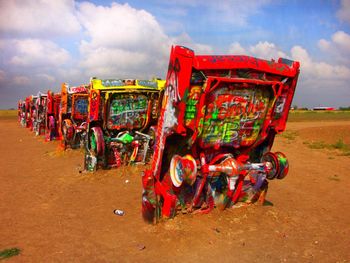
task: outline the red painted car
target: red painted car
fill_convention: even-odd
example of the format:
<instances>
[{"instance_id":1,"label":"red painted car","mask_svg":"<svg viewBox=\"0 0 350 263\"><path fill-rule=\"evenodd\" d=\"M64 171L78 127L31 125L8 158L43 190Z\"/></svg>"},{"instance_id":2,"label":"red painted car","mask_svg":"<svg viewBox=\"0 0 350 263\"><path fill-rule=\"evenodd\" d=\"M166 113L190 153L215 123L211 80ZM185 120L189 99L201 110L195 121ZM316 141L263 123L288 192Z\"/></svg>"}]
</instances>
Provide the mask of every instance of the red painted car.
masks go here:
<instances>
[{"instance_id":1,"label":"red painted car","mask_svg":"<svg viewBox=\"0 0 350 263\"><path fill-rule=\"evenodd\" d=\"M47 100L46 121L46 141L50 141L56 139L60 139L59 127L58 125L59 115L60 109L61 95L60 93L55 93L49 90L47 94Z\"/></svg>"},{"instance_id":2,"label":"red painted car","mask_svg":"<svg viewBox=\"0 0 350 263\"><path fill-rule=\"evenodd\" d=\"M38 97L33 95L31 95L25 99L25 127L30 129L30 131L33 131L33 123L36 116L36 110L35 105Z\"/></svg>"},{"instance_id":3,"label":"red painted car","mask_svg":"<svg viewBox=\"0 0 350 263\"><path fill-rule=\"evenodd\" d=\"M86 136L87 121L88 111L88 99L89 85L85 85L75 86L70 87L67 83L62 83L61 94L61 104L59 120L59 131L62 135L62 141L66 150L67 146L73 148L77 148L84 145L84 141Z\"/></svg>"},{"instance_id":4,"label":"red painted car","mask_svg":"<svg viewBox=\"0 0 350 263\"><path fill-rule=\"evenodd\" d=\"M270 152L276 134L284 132L299 73L299 62L279 58L278 62L264 60L247 56L217 56L197 55L190 49L176 45L171 51L164 95L156 133L156 144L151 169L144 171L143 178L142 212L145 220L153 222L161 217L174 217L178 212L187 213L207 213L215 207L223 209L234 206L238 203L253 203L259 200L263 203L268 187L268 179L283 179L288 171L288 161L282 152Z\"/></svg>"},{"instance_id":5,"label":"red painted car","mask_svg":"<svg viewBox=\"0 0 350 263\"><path fill-rule=\"evenodd\" d=\"M35 111L35 115L33 121L33 131L34 131L36 135L40 135L45 134L46 119L47 109L47 96L49 95L39 92L37 96L37 98L34 105Z\"/></svg>"}]
</instances>

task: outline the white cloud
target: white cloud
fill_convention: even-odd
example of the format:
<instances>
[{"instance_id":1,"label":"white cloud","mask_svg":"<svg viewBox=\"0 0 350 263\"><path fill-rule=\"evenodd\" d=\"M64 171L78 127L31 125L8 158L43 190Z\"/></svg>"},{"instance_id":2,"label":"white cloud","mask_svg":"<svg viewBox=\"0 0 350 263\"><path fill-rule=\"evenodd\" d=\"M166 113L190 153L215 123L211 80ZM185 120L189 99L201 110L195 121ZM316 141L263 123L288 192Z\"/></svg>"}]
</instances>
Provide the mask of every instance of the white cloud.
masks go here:
<instances>
[{"instance_id":1,"label":"white cloud","mask_svg":"<svg viewBox=\"0 0 350 263\"><path fill-rule=\"evenodd\" d=\"M292 59L300 61L300 71L301 71L296 92L295 101L298 105L327 106L336 106L334 107L348 105L349 101L349 95L350 95L348 87L350 79L350 67L341 65L334 63L330 63L315 61L302 46L294 46L291 50Z\"/></svg>"},{"instance_id":2,"label":"white cloud","mask_svg":"<svg viewBox=\"0 0 350 263\"><path fill-rule=\"evenodd\" d=\"M29 77L25 76L15 76L13 79L13 83L16 85L29 85L31 83L31 79Z\"/></svg>"},{"instance_id":3,"label":"white cloud","mask_svg":"<svg viewBox=\"0 0 350 263\"><path fill-rule=\"evenodd\" d=\"M300 46L294 46L291 50L291 55L294 60L300 61L301 65L302 74L305 74L305 78L315 79L319 82L326 79L331 80L350 80L350 68L346 66L337 65L333 65L328 63L322 62L317 62L312 59L304 48Z\"/></svg>"},{"instance_id":4,"label":"white cloud","mask_svg":"<svg viewBox=\"0 0 350 263\"><path fill-rule=\"evenodd\" d=\"M128 74L135 75L129 77L134 77L138 74L142 74L143 68L150 62L151 58L146 53L136 52L114 48L100 47L96 49L92 49L88 46L89 44L85 43L82 48L82 52L85 58L81 61L80 65L86 69L86 74L91 76L104 77L128 77ZM144 72L150 73L150 68L144 68Z\"/></svg>"},{"instance_id":5,"label":"white cloud","mask_svg":"<svg viewBox=\"0 0 350 263\"><path fill-rule=\"evenodd\" d=\"M329 51L331 47L331 45L330 41L328 41L324 39L320 39L318 43L319 48L323 51Z\"/></svg>"},{"instance_id":6,"label":"white cloud","mask_svg":"<svg viewBox=\"0 0 350 263\"><path fill-rule=\"evenodd\" d=\"M169 39L170 40L168 42L172 43L174 45L179 45L187 47L195 51L196 54L211 54L213 53L213 49L211 46L194 42L188 34L187 34L184 33L180 35L176 37Z\"/></svg>"},{"instance_id":7,"label":"white cloud","mask_svg":"<svg viewBox=\"0 0 350 263\"><path fill-rule=\"evenodd\" d=\"M25 34L28 36L54 36L78 33L80 29L80 25L74 13L74 1L72 0L49 1L35 0L26 1L14 0L9 0L7 1L0 1L0 8L1 12L0 21L0 32L2 32L17 36L18 35Z\"/></svg>"},{"instance_id":8,"label":"white cloud","mask_svg":"<svg viewBox=\"0 0 350 263\"><path fill-rule=\"evenodd\" d=\"M341 81L350 80L350 67L347 65L333 64L322 61L313 60L306 49L300 46L295 46L288 52L284 52L273 43L265 41L263 42L259 42L255 45L243 47L237 42L232 43L230 47L230 54L240 54L242 51L249 55L268 60L273 59L277 60L279 57L288 58L301 62L301 72L304 81L312 80L314 83L319 82L319 83L325 80L334 81ZM326 51L335 45L341 46L348 42L348 35L343 32L338 32L332 36L332 43L324 39L319 41L319 47Z\"/></svg>"},{"instance_id":9,"label":"white cloud","mask_svg":"<svg viewBox=\"0 0 350 263\"><path fill-rule=\"evenodd\" d=\"M337 31L332 37L332 41L336 44L338 48L340 48L342 52L349 54L350 54L350 35L348 34L343 31Z\"/></svg>"},{"instance_id":10,"label":"white cloud","mask_svg":"<svg viewBox=\"0 0 350 263\"><path fill-rule=\"evenodd\" d=\"M318 45L321 50L327 54L331 55L333 60L338 63L350 66L350 35L343 31L337 31L332 35L330 40L322 39L318 40Z\"/></svg>"},{"instance_id":11,"label":"white cloud","mask_svg":"<svg viewBox=\"0 0 350 263\"><path fill-rule=\"evenodd\" d=\"M55 82L56 78L54 76L47 74L43 73L40 73L35 75L40 81L50 82L48 83L52 82L51 83Z\"/></svg>"},{"instance_id":12,"label":"white cloud","mask_svg":"<svg viewBox=\"0 0 350 263\"><path fill-rule=\"evenodd\" d=\"M101 77L125 77L140 74L144 77L154 74L158 74L162 66L166 65L163 61L168 52L169 39L163 32L160 26L152 15L143 10L138 10L131 7L127 4L122 5L114 3L109 7L96 6L91 3L83 3L79 5L79 18L90 40L80 42L80 51L82 59L80 66L84 68L86 75Z\"/></svg>"},{"instance_id":13,"label":"white cloud","mask_svg":"<svg viewBox=\"0 0 350 263\"><path fill-rule=\"evenodd\" d=\"M323 86L327 82L332 82L338 84L328 87L333 89L345 85L350 79L350 67L346 65L333 64L322 61L314 60L309 54L306 49L300 46L295 46L288 52L284 52L277 47L274 43L270 43L265 41L266 42L259 42L255 45L244 47L239 43L235 42L231 44L229 53L234 54L241 54L241 52L245 52L245 54L269 60L272 58L276 60L280 57L289 58L300 62L301 68L302 81L309 84L307 88L317 88ZM343 34L339 34L331 39L337 39L339 43L344 43L347 38ZM333 44L325 40L321 40L318 45L325 49L326 49Z\"/></svg>"},{"instance_id":14,"label":"white cloud","mask_svg":"<svg viewBox=\"0 0 350 263\"><path fill-rule=\"evenodd\" d=\"M236 42L235 42L230 45L228 53L234 55L240 55L247 54L247 51L242 47L240 43Z\"/></svg>"},{"instance_id":15,"label":"white cloud","mask_svg":"<svg viewBox=\"0 0 350 263\"><path fill-rule=\"evenodd\" d=\"M131 77L148 78L153 76L164 77L166 72L170 48L173 43L189 46L197 51L206 53L212 51L211 47L203 44L195 43L187 34L183 34L177 37L172 38L165 34L162 28L154 16L143 10L139 10L132 7L127 4L112 3L110 7L102 6L97 6L91 3L84 2L79 5L79 17L88 39L81 41L79 50L82 58L80 65L85 70L85 75L101 77Z\"/></svg>"},{"instance_id":16,"label":"white cloud","mask_svg":"<svg viewBox=\"0 0 350 263\"><path fill-rule=\"evenodd\" d=\"M237 55L249 55L263 59L269 60L273 59L277 60L279 57L288 58L288 55L273 43L272 43L265 41L264 42L260 41L257 44L248 46L249 47L244 47L238 42L234 42L230 45L228 53L230 54Z\"/></svg>"},{"instance_id":17,"label":"white cloud","mask_svg":"<svg viewBox=\"0 0 350 263\"><path fill-rule=\"evenodd\" d=\"M337 17L342 21L349 23L350 23L350 1L348 0L341 0L341 6L337 13Z\"/></svg>"},{"instance_id":18,"label":"white cloud","mask_svg":"<svg viewBox=\"0 0 350 263\"><path fill-rule=\"evenodd\" d=\"M143 10L138 10L131 7L127 4L112 3L111 7L95 6L94 4L85 2L79 5L79 18L87 33L91 39L90 45L93 47L97 47L101 46L111 48L115 47L130 50L143 51L151 49L163 41L167 39L167 37L153 15Z\"/></svg>"},{"instance_id":19,"label":"white cloud","mask_svg":"<svg viewBox=\"0 0 350 263\"><path fill-rule=\"evenodd\" d=\"M250 46L249 49L250 53L255 56L261 58L269 60L274 59L279 59L277 58L282 57L286 58L288 56L278 48L274 43L270 43L266 41L262 42L260 41L254 46Z\"/></svg>"},{"instance_id":20,"label":"white cloud","mask_svg":"<svg viewBox=\"0 0 350 263\"><path fill-rule=\"evenodd\" d=\"M293 59L300 61L303 65L303 68L312 64L311 58L310 57L307 51L303 47L299 46L294 46L291 50L291 52Z\"/></svg>"},{"instance_id":21,"label":"white cloud","mask_svg":"<svg viewBox=\"0 0 350 263\"><path fill-rule=\"evenodd\" d=\"M210 46L196 43L186 34L175 37L171 37L163 32L163 28L153 15L143 10L135 9L126 4L113 3L109 6L99 6L85 2L76 4L72 1L43 1L35 0L22 2L10 1L0 1L1 14L0 21L0 34L6 36L0 38L1 69L0 74L0 94L1 103L5 102L3 94L36 94L39 90L44 91L51 88L57 92L61 82L68 82L72 85L77 85L88 82L91 75L103 78L111 77L128 77L147 78L155 76L164 77L167 70L170 48L173 43L190 46L197 52L209 53L213 50ZM57 43L63 43L70 50L74 50L73 41L80 40L74 43L79 53L74 55ZM78 33L69 39L65 38L70 33ZM14 18L22 17L19 22Z\"/></svg>"},{"instance_id":22,"label":"white cloud","mask_svg":"<svg viewBox=\"0 0 350 263\"><path fill-rule=\"evenodd\" d=\"M57 67L68 62L70 58L69 52L64 49L60 47L52 41L36 39L25 39L21 40L17 39L18 40L9 40L6 45L6 49L9 53L13 54L9 59L8 63L17 66L33 67L42 66L52 66Z\"/></svg>"}]
</instances>

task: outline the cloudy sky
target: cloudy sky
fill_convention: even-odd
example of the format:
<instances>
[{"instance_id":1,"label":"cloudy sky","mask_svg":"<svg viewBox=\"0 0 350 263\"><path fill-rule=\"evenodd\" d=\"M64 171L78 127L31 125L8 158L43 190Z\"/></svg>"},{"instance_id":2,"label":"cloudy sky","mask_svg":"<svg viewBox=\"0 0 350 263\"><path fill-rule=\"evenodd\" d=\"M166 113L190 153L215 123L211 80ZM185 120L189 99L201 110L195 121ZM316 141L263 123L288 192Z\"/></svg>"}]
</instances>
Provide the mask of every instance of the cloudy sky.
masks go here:
<instances>
[{"instance_id":1,"label":"cloudy sky","mask_svg":"<svg viewBox=\"0 0 350 263\"><path fill-rule=\"evenodd\" d=\"M301 61L301 73L293 105L310 107L317 106L350 106L350 0L317 0L313 1L297 0L175 0L171 1L157 0L132 0L116 1L98 0L84 1L62 0L0 0L0 109L15 107L18 99L50 89L59 92L60 82L67 82L73 85L88 83L90 77L95 76L101 78L150 78L154 76L165 78L171 44L177 44L189 47L199 54L245 54L266 59L282 57Z\"/></svg>"}]
</instances>

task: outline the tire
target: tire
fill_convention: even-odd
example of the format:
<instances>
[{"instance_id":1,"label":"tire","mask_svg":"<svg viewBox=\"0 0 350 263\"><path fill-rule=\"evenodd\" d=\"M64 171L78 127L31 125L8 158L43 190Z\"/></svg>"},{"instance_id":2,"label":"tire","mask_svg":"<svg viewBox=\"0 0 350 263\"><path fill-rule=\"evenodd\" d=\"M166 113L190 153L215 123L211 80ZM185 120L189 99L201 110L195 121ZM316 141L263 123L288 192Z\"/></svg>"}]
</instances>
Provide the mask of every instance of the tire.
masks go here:
<instances>
[{"instance_id":1,"label":"tire","mask_svg":"<svg viewBox=\"0 0 350 263\"><path fill-rule=\"evenodd\" d=\"M85 160L85 169L88 171L94 172L97 170L97 166L101 159L102 159L103 163L103 168L107 167L106 163L105 152L105 146L103 134L102 129L99 127L94 127L89 131L86 145Z\"/></svg>"},{"instance_id":2,"label":"tire","mask_svg":"<svg viewBox=\"0 0 350 263\"><path fill-rule=\"evenodd\" d=\"M89 151L93 153L96 156L103 156L105 151L105 145L104 140L103 133L101 128L97 126L92 128L90 133L89 136Z\"/></svg>"},{"instance_id":3,"label":"tire","mask_svg":"<svg viewBox=\"0 0 350 263\"><path fill-rule=\"evenodd\" d=\"M279 161L279 166L280 170L277 176L277 179L281 179L285 178L288 173L289 169L289 164L288 160L284 154L280 152L277 152L275 153Z\"/></svg>"},{"instance_id":4,"label":"tire","mask_svg":"<svg viewBox=\"0 0 350 263\"><path fill-rule=\"evenodd\" d=\"M270 162L272 166L270 170L266 175L267 179L272 180L276 178L279 172L279 163L276 154L275 154L271 152L268 152L264 154L261 159L262 162Z\"/></svg>"}]
</instances>

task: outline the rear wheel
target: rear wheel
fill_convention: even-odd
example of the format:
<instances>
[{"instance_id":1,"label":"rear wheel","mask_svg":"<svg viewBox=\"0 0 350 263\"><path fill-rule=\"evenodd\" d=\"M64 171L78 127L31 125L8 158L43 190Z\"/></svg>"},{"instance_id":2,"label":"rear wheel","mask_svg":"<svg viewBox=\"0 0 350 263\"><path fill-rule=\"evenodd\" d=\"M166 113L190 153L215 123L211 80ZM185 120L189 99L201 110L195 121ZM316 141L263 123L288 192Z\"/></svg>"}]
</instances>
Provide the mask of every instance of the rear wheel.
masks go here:
<instances>
[{"instance_id":1,"label":"rear wheel","mask_svg":"<svg viewBox=\"0 0 350 263\"><path fill-rule=\"evenodd\" d=\"M93 152L96 156L102 156L104 153L105 147L103 133L101 128L97 126L92 128L89 134L90 144L89 142L90 148L89 150Z\"/></svg>"},{"instance_id":2,"label":"rear wheel","mask_svg":"<svg viewBox=\"0 0 350 263\"><path fill-rule=\"evenodd\" d=\"M105 146L102 129L99 127L93 127L89 133L88 136L88 140L85 158L85 166L87 170L92 171L96 171L98 159L102 159L105 164Z\"/></svg>"}]
</instances>

